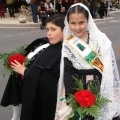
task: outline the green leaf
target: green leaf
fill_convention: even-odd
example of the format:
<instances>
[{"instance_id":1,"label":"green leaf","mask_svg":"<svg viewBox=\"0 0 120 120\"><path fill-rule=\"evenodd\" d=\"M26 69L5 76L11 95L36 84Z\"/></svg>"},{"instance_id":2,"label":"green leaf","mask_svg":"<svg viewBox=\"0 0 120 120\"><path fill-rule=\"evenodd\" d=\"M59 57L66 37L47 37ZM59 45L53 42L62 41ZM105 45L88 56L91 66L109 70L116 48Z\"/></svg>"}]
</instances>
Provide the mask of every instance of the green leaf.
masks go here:
<instances>
[{"instance_id":1,"label":"green leaf","mask_svg":"<svg viewBox=\"0 0 120 120\"><path fill-rule=\"evenodd\" d=\"M104 97L99 94L97 95L96 96L96 100L95 105L99 106L100 108L109 102L112 102L110 100Z\"/></svg>"},{"instance_id":2,"label":"green leaf","mask_svg":"<svg viewBox=\"0 0 120 120\"><path fill-rule=\"evenodd\" d=\"M74 96L70 95L72 96L71 99L67 100L67 103L71 105L70 106L74 109L78 108L79 105L78 104L74 98Z\"/></svg>"},{"instance_id":3,"label":"green leaf","mask_svg":"<svg viewBox=\"0 0 120 120\"><path fill-rule=\"evenodd\" d=\"M96 80L91 80L93 81L89 81L87 84L89 90L94 94L98 94L100 91L100 84L99 86Z\"/></svg>"},{"instance_id":4,"label":"green leaf","mask_svg":"<svg viewBox=\"0 0 120 120\"><path fill-rule=\"evenodd\" d=\"M75 81L75 86L76 86L75 90L82 90L84 88L83 85L82 81L73 76L73 77Z\"/></svg>"},{"instance_id":5,"label":"green leaf","mask_svg":"<svg viewBox=\"0 0 120 120\"><path fill-rule=\"evenodd\" d=\"M72 118L73 118L75 114L73 111L67 116L65 117Z\"/></svg>"},{"instance_id":6,"label":"green leaf","mask_svg":"<svg viewBox=\"0 0 120 120\"><path fill-rule=\"evenodd\" d=\"M16 50L9 53L0 53L0 58L3 62L4 70L2 72L4 78L6 74L13 72L13 69L9 66L8 61L9 57L14 54L18 53L24 55L26 54L25 47L26 49L26 45L21 46L20 48L16 48Z\"/></svg>"},{"instance_id":7,"label":"green leaf","mask_svg":"<svg viewBox=\"0 0 120 120\"><path fill-rule=\"evenodd\" d=\"M85 114L82 108L80 107L79 106L76 110L76 111L81 118L83 119L85 116Z\"/></svg>"},{"instance_id":8,"label":"green leaf","mask_svg":"<svg viewBox=\"0 0 120 120\"><path fill-rule=\"evenodd\" d=\"M100 108L98 106L92 105L94 106L89 107L88 106L85 110L86 115L89 115L96 118L100 115Z\"/></svg>"}]
</instances>

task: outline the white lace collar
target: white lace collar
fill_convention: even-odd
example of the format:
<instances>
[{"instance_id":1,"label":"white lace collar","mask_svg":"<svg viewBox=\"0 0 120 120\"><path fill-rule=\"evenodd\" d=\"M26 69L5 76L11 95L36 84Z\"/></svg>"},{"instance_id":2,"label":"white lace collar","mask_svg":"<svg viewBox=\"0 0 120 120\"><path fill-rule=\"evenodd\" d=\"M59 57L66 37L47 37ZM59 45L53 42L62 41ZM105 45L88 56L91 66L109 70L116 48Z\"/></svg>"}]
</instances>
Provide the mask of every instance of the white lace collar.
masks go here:
<instances>
[{"instance_id":1,"label":"white lace collar","mask_svg":"<svg viewBox=\"0 0 120 120\"><path fill-rule=\"evenodd\" d=\"M79 70L82 69L93 69L93 67L84 60L83 59L80 55L79 56L73 48L71 48L71 45L70 47L66 41L64 44L63 54L64 52L64 57L67 57L72 63L75 68ZM100 47L98 45L97 41L95 41L97 42L93 41L92 36L89 35L89 45L92 49L98 53L99 57L100 58L101 58L100 51Z\"/></svg>"}]
</instances>

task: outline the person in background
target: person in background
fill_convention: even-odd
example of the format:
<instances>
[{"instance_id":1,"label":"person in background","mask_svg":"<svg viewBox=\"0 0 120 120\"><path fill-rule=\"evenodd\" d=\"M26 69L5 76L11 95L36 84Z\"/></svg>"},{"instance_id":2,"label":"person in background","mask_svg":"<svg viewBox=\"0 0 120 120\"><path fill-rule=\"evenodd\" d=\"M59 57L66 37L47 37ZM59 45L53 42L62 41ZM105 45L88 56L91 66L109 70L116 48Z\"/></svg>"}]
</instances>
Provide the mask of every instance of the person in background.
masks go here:
<instances>
[{"instance_id":1,"label":"person in background","mask_svg":"<svg viewBox=\"0 0 120 120\"><path fill-rule=\"evenodd\" d=\"M63 43L62 54L62 58L64 61L62 65L64 69L64 78L60 83L62 83L64 79L65 93L66 99L70 99L69 98L68 94L73 94L76 92L75 87L76 89L75 81L73 77L73 76L82 81L83 85L84 85L84 89L87 89L87 82L89 81L96 80L98 85L100 88L100 94L105 97L109 99L111 102L107 103L104 107L101 108L102 112L98 119L103 120L118 120L118 116L120 115L120 82L119 75L113 50L111 41L109 39L105 34L98 29L94 21L93 20L89 10L84 4L80 3L76 3L70 7L65 18L64 38ZM96 119L90 116L85 116L87 117L82 120L94 120ZM94 53L95 56L93 58L91 53ZM63 99L63 96L59 97ZM79 118L77 119L80 119L80 115ZM64 112L64 107L63 110Z\"/></svg>"},{"instance_id":2,"label":"person in background","mask_svg":"<svg viewBox=\"0 0 120 120\"><path fill-rule=\"evenodd\" d=\"M39 20L40 18L42 23L41 24L41 29L43 30L45 26L45 20L47 19L48 15L46 11L45 2L41 1L39 7L38 5L38 10Z\"/></svg>"},{"instance_id":3,"label":"person in background","mask_svg":"<svg viewBox=\"0 0 120 120\"><path fill-rule=\"evenodd\" d=\"M47 14L49 15L53 15L54 13L54 9L52 4L50 0L46 0L45 5Z\"/></svg>"},{"instance_id":4,"label":"person in background","mask_svg":"<svg viewBox=\"0 0 120 120\"><path fill-rule=\"evenodd\" d=\"M105 4L105 17L106 15L106 18L108 13L106 12L110 12L108 10L108 1L106 1Z\"/></svg>"},{"instance_id":5,"label":"person in background","mask_svg":"<svg viewBox=\"0 0 120 120\"><path fill-rule=\"evenodd\" d=\"M15 17L14 14L14 8L15 10L14 4L14 0L6 0L7 5L9 12L10 17Z\"/></svg>"},{"instance_id":6,"label":"person in background","mask_svg":"<svg viewBox=\"0 0 120 120\"><path fill-rule=\"evenodd\" d=\"M71 3L72 6L74 4L77 3L77 0L73 0Z\"/></svg>"},{"instance_id":7,"label":"person in background","mask_svg":"<svg viewBox=\"0 0 120 120\"><path fill-rule=\"evenodd\" d=\"M46 11L45 2L43 1L41 1L39 6L38 7L38 12L41 13L45 13Z\"/></svg>"},{"instance_id":8,"label":"person in background","mask_svg":"<svg viewBox=\"0 0 120 120\"><path fill-rule=\"evenodd\" d=\"M65 7L63 7L62 2L62 0L57 0L56 5L56 9L58 14L63 14L64 16L65 12Z\"/></svg>"},{"instance_id":9,"label":"person in background","mask_svg":"<svg viewBox=\"0 0 120 120\"><path fill-rule=\"evenodd\" d=\"M107 9L105 11L105 4L103 0L101 0L100 5L100 9L99 10L100 18L103 19L104 19L104 14L106 13L106 17L107 15L107 10L106 12Z\"/></svg>"},{"instance_id":10,"label":"person in background","mask_svg":"<svg viewBox=\"0 0 120 120\"><path fill-rule=\"evenodd\" d=\"M18 0L14 0L14 11L15 13L19 13L20 12L19 9L19 1Z\"/></svg>"},{"instance_id":11,"label":"person in background","mask_svg":"<svg viewBox=\"0 0 120 120\"><path fill-rule=\"evenodd\" d=\"M4 4L4 12L7 13L7 11L6 6L7 8L6 0L0 0L0 4Z\"/></svg>"},{"instance_id":12,"label":"person in background","mask_svg":"<svg viewBox=\"0 0 120 120\"><path fill-rule=\"evenodd\" d=\"M14 71L24 76L24 83L23 88L21 117L20 120L38 120L36 119L45 120L54 120L55 116L56 105L57 99L57 90L60 72L60 68L61 52L63 38L64 18L64 16L59 14L58 14L48 17L46 21L47 38L34 42L29 46L31 47L37 43L36 49L28 54L27 56L30 60L31 58L30 64L26 67L22 64L21 64L17 61L14 62L16 63L12 63L12 67Z\"/></svg>"},{"instance_id":13,"label":"person in background","mask_svg":"<svg viewBox=\"0 0 120 120\"><path fill-rule=\"evenodd\" d=\"M37 9L39 5L37 1L38 0L30 0L30 4L32 12L33 20L34 23L38 23L37 18Z\"/></svg>"},{"instance_id":14,"label":"person in background","mask_svg":"<svg viewBox=\"0 0 120 120\"><path fill-rule=\"evenodd\" d=\"M69 7L70 7L69 1L67 0L63 0L62 5L62 7L66 8L65 9L64 14L65 12L65 16L67 12Z\"/></svg>"},{"instance_id":15,"label":"person in background","mask_svg":"<svg viewBox=\"0 0 120 120\"><path fill-rule=\"evenodd\" d=\"M97 18L98 13L98 9L100 1L98 0L92 0L90 5L91 9L91 13L93 18Z\"/></svg>"}]
</instances>

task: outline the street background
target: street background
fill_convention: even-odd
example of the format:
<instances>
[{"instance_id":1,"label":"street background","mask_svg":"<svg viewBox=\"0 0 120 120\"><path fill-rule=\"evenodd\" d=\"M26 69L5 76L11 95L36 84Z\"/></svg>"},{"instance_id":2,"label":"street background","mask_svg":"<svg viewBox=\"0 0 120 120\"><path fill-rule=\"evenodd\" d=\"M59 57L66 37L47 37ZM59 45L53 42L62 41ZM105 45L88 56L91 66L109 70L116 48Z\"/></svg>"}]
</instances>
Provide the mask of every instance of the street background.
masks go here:
<instances>
[{"instance_id":1,"label":"street background","mask_svg":"<svg viewBox=\"0 0 120 120\"><path fill-rule=\"evenodd\" d=\"M37 27L35 28L0 28L0 52L9 52L14 50L22 45L31 43L34 40L38 38L46 36L46 30L43 30L37 28ZM115 13L111 14L111 17L112 19L97 21L96 22L97 25L99 29L105 33L112 42L112 45L114 50L117 63L119 71L120 73L120 53L118 53L118 49L120 48L120 12ZM5 107L5 108L0 106L0 120L11 120L12 116L12 106ZM7 74L7 76L3 78L1 72L3 68L2 63L0 60L0 102L7 82L8 76Z\"/></svg>"}]
</instances>

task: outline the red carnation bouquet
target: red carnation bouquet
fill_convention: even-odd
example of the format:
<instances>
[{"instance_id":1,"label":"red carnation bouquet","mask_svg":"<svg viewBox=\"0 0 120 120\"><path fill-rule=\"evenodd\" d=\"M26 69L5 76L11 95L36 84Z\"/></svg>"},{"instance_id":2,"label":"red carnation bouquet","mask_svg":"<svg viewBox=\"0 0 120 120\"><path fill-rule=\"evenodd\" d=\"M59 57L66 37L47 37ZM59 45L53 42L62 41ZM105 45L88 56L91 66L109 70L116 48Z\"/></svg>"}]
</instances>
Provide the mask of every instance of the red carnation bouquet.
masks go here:
<instances>
[{"instance_id":1,"label":"red carnation bouquet","mask_svg":"<svg viewBox=\"0 0 120 120\"><path fill-rule=\"evenodd\" d=\"M24 56L21 54L16 53L16 54L11 55L8 59L8 63L10 67L12 65L10 64L16 60L20 63L23 64L25 60L25 56Z\"/></svg>"},{"instance_id":2,"label":"red carnation bouquet","mask_svg":"<svg viewBox=\"0 0 120 120\"><path fill-rule=\"evenodd\" d=\"M74 94L74 95L77 102L80 106L84 108L87 107L93 106L95 102L95 95L89 90L80 90L78 91Z\"/></svg>"},{"instance_id":3,"label":"red carnation bouquet","mask_svg":"<svg viewBox=\"0 0 120 120\"><path fill-rule=\"evenodd\" d=\"M102 96L101 97L100 91L100 87L97 82L96 80L89 81L87 84L87 90L84 89L82 81L75 78L74 77L75 81L76 89L75 87L76 92L73 94L75 95L69 94L69 99L66 100L66 103L70 105L68 106L72 108L73 109L69 112L71 113L64 118L67 118L69 120L86 120L86 117L90 116L96 118L98 118L100 116L101 108L106 104L111 101L106 98Z\"/></svg>"},{"instance_id":4,"label":"red carnation bouquet","mask_svg":"<svg viewBox=\"0 0 120 120\"><path fill-rule=\"evenodd\" d=\"M10 72L13 73L13 69L11 67L11 62L14 62L15 60L22 64L25 63L25 65L28 64L28 61L25 56L26 52L25 50L26 46L25 44L24 46L22 46L19 48L18 48L14 51L10 53L0 53L0 59L2 59L4 68L3 72L3 76L4 76L8 73Z\"/></svg>"}]
</instances>

